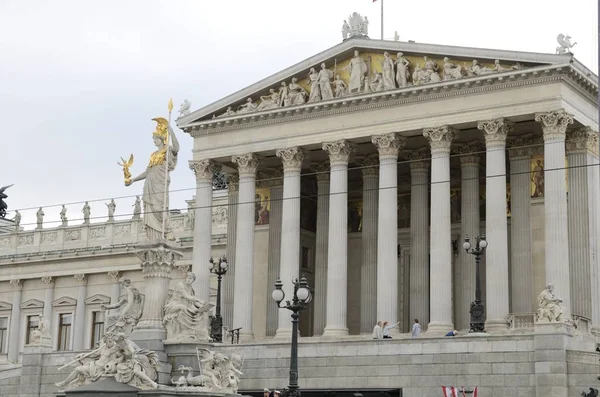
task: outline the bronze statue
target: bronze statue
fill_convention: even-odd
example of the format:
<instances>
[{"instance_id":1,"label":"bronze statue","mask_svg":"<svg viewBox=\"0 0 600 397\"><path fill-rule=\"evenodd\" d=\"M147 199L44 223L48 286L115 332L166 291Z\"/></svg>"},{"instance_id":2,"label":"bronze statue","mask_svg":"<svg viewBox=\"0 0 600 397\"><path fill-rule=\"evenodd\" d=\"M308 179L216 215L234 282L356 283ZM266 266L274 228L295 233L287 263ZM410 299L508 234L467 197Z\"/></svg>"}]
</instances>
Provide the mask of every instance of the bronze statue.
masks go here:
<instances>
[{"instance_id":1,"label":"bronze statue","mask_svg":"<svg viewBox=\"0 0 600 397\"><path fill-rule=\"evenodd\" d=\"M0 218L5 218L6 216L8 206L4 200L8 197L4 192L7 189L14 185L12 183L11 185L5 186L1 188L0 189Z\"/></svg>"}]
</instances>

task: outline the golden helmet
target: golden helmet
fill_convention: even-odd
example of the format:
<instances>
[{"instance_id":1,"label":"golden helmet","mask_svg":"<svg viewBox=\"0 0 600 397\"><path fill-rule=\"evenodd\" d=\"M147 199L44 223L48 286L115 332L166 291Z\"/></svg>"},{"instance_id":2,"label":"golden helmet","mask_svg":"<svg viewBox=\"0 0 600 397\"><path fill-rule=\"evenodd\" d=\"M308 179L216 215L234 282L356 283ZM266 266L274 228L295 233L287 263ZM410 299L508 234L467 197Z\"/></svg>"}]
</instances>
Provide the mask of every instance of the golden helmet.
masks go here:
<instances>
[{"instance_id":1,"label":"golden helmet","mask_svg":"<svg viewBox=\"0 0 600 397\"><path fill-rule=\"evenodd\" d=\"M168 134L168 122L165 118L159 117L151 119L157 122L157 125L155 131L153 132L153 136L161 138L164 143L166 143L166 141Z\"/></svg>"}]
</instances>

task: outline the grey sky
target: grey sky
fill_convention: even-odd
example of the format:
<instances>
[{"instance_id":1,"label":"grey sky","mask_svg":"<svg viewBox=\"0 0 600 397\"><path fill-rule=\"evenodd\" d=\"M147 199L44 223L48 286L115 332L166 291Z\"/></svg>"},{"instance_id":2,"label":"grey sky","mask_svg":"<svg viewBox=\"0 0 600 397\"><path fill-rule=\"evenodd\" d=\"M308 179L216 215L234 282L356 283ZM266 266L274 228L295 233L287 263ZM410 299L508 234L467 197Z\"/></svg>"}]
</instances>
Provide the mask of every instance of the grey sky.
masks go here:
<instances>
[{"instance_id":1,"label":"grey sky","mask_svg":"<svg viewBox=\"0 0 600 397\"><path fill-rule=\"evenodd\" d=\"M92 203L92 216L106 216L106 208L103 203L113 197L141 194L142 183L124 188L121 169L116 164L120 156L136 155L133 176L143 171L153 148L151 134L154 128L153 117L166 116L168 97L174 97L174 115L185 97L192 102L192 111L341 42L341 23L353 10L369 17L371 38L379 38L379 3L371 0L162 0L111 0L97 1L63 0L42 1L2 0L0 4L0 111L7 125L3 127L3 152L0 158L2 173L0 185L16 183L8 192L9 209L36 207L99 199L104 202ZM426 3L398 0L385 0L385 37L391 39L396 29L402 41L412 40L428 43L553 53L556 47L556 34L569 33L578 44L574 49L575 56L588 67L597 70L597 15L595 2L590 0L503 0L499 2L431 0ZM172 175L171 189L195 188L195 179L186 162L191 158L192 138L176 129L182 147L178 167ZM191 198L193 190L171 194L172 208L185 208L185 199ZM130 213L134 198L117 200L117 214ZM80 218L82 204L68 206L70 219ZM60 207L45 208L47 221L57 220ZM23 211L23 224L34 222L35 210Z\"/></svg>"}]
</instances>

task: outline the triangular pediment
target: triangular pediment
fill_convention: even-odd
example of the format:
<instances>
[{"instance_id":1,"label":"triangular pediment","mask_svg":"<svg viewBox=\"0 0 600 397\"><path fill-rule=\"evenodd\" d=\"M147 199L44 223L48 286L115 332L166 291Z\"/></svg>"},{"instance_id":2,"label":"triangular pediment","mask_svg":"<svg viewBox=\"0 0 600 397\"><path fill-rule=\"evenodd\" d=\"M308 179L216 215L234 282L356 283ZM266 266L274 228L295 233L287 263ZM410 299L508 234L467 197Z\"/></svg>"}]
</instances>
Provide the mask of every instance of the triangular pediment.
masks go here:
<instances>
[{"instance_id":1,"label":"triangular pediment","mask_svg":"<svg viewBox=\"0 0 600 397\"><path fill-rule=\"evenodd\" d=\"M12 310L12 304L7 302L0 301L0 311L8 311Z\"/></svg>"},{"instance_id":2,"label":"triangular pediment","mask_svg":"<svg viewBox=\"0 0 600 397\"><path fill-rule=\"evenodd\" d=\"M110 297L101 294L97 294L92 296L85 299L86 306L87 305L96 305L109 304L111 300Z\"/></svg>"},{"instance_id":3,"label":"triangular pediment","mask_svg":"<svg viewBox=\"0 0 600 397\"><path fill-rule=\"evenodd\" d=\"M44 302L41 301L36 299L31 299L21 303L20 306L21 309L42 309L44 306Z\"/></svg>"},{"instance_id":4,"label":"triangular pediment","mask_svg":"<svg viewBox=\"0 0 600 397\"><path fill-rule=\"evenodd\" d=\"M53 307L57 307L74 306L76 305L77 301L76 299L70 297L64 296L53 301L52 304Z\"/></svg>"},{"instance_id":5,"label":"triangular pediment","mask_svg":"<svg viewBox=\"0 0 600 397\"><path fill-rule=\"evenodd\" d=\"M227 123L234 119L262 118L269 114L285 114L309 102L313 105L321 103L325 106L367 93L393 92L399 90L430 84L470 78L489 78L493 75L500 76L504 74L519 74L523 71L559 65L568 65L573 62L583 66L574 60L572 54L559 55L425 44L411 42L385 41L360 38L348 40L207 106L177 119L177 125L183 129L188 129L200 123L220 122ZM396 63L400 52L408 64L406 71L407 79L406 85L402 86L394 79L394 89L389 82L384 90L377 82L377 74L382 75L382 63L384 52L388 52L392 61ZM331 87L334 97L325 99L313 96L311 101L312 81L309 75L312 67L318 73L323 63L330 72ZM350 92L336 94L336 80L340 81L348 88L353 84L349 65L355 57L355 51L359 51L359 56L364 62L364 81L361 87ZM284 102L281 97L277 98L283 83L289 88L293 78L297 79L295 91L304 91L302 100ZM422 74L414 72L420 68L425 69L426 65L434 68L439 76L431 79L421 78ZM445 63L454 65L454 72L450 73L451 67L445 68ZM396 77L397 65L392 73ZM473 61L477 61L477 66L473 66ZM246 106L250 99L252 105Z\"/></svg>"}]
</instances>

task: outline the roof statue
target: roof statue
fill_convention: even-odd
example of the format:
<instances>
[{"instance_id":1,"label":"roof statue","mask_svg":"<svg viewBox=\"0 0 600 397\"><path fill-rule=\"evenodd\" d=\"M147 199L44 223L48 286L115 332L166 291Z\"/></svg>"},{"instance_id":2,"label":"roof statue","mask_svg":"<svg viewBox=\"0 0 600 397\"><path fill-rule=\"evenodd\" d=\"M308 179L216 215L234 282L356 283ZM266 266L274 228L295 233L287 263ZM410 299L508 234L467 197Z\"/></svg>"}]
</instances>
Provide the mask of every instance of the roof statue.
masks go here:
<instances>
[{"instance_id":1,"label":"roof statue","mask_svg":"<svg viewBox=\"0 0 600 397\"><path fill-rule=\"evenodd\" d=\"M559 54L563 54L572 53L571 50L577 43L571 43L570 39L572 38L568 35L569 34L565 35L561 33L557 37L557 41L559 45L556 49L556 53Z\"/></svg>"},{"instance_id":2,"label":"roof statue","mask_svg":"<svg viewBox=\"0 0 600 397\"><path fill-rule=\"evenodd\" d=\"M5 186L0 188L0 218L5 218L6 216L8 206L4 200L8 197L4 192L7 189L14 185L12 183L11 185Z\"/></svg>"},{"instance_id":3,"label":"roof statue","mask_svg":"<svg viewBox=\"0 0 600 397\"><path fill-rule=\"evenodd\" d=\"M180 106L179 114L179 118L180 117L188 115L190 112L191 103L190 103L186 98Z\"/></svg>"},{"instance_id":4,"label":"roof statue","mask_svg":"<svg viewBox=\"0 0 600 397\"><path fill-rule=\"evenodd\" d=\"M367 17L363 17L359 14L355 12L350 15L350 17L344 21L342 28L342 35L344 40L355 37L368 38L368 26L369 22Z\"/></svg>"}]
</instances>

